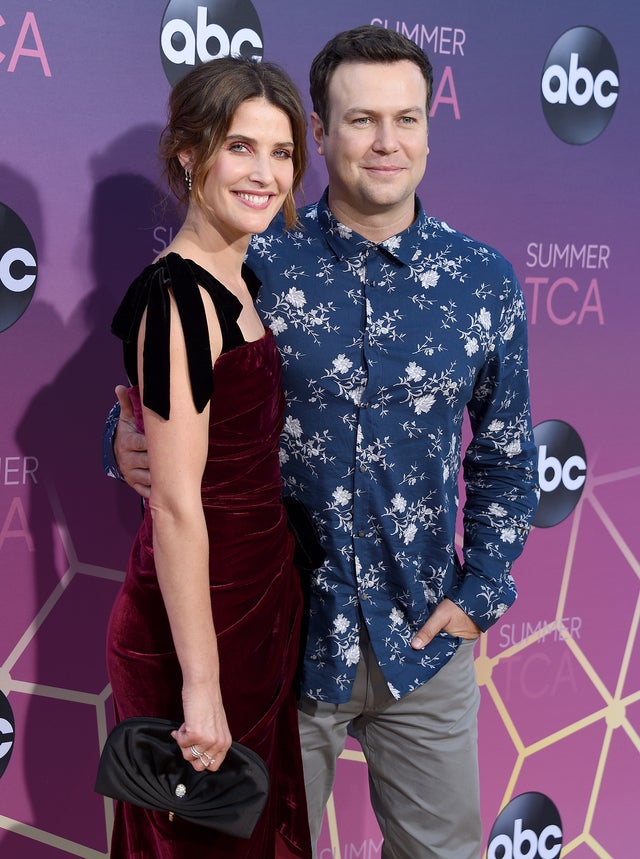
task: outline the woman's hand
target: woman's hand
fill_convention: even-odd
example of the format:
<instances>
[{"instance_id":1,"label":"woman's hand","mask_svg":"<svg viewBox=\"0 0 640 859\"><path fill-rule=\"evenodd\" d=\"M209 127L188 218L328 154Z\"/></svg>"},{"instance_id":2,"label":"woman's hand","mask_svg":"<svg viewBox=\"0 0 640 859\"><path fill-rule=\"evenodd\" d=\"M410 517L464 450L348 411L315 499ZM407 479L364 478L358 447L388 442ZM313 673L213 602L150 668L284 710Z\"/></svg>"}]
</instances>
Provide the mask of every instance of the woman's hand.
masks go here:
<instances>
[{"instance_id":1,"label":"woman's hand","mask_svg":"<svg viewBox=\"0 0 640 859\"><path fill-rule=\"evenodd\" d=\"M232 738L229 730L219 689L188 689L184 687L183 692L183 704L185 720L177 731L172 732L172 736L181 748L184 759L190 761L196 771L216 771L222 763L231 744Z\"/></svg>"}]
</instances>

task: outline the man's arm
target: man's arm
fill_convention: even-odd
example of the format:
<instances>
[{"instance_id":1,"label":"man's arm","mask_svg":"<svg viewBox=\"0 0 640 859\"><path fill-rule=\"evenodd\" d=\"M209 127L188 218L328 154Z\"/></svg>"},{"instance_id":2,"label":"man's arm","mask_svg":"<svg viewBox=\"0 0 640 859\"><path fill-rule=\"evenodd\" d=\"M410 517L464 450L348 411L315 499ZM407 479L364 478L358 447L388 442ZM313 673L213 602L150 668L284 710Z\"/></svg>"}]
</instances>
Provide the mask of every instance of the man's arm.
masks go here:
<instances>
[{"instance_id":1,"label":"man's arm","mask_svg":"<svg viewBox=\"0 0 640 859\"><path fill-rule=\"evenodd\" d=\"M464 530L464 556L463 573L457 585L437 607L411 643L414 649L422 649L440 630L465 639L474 638L492 626L516 599L516 587L510 572L513 563L523 549L538 502L537 458L531 425L528 373L526 316L523 295L511 268L505 281L510 291L504 295L504 307L495 340L495 349L478 379L469 409L473 435L464 458L466 497L463 520Z\"/></svg>"},{"instance_id":2,"label":"man's arm","mask_svg":"<svg viewBox=\"0 0 640 859\"><path fill-rule=\"evenodd\" d=\"M463 514L463 576L451 598L484 632L499 619L515 600L517 591L511 572L512 565L522 552L538 503L537 453L532 432L528 366L526 309L521 289L513 272L509 266L502 297L502 313L495 335L493 352L477 380L473 396L468 408L473 437L466 451L463 464L466 496Z\"/></svg>"},{"instance_id":3,"label":"man's arm","mask_svg":"<svg viewBox=\"0 0 640 859\"><path fill-rule=\"evenodd\" d=\"M119 384L115 390L118 401L109 412L103 434L103 467L106 474L123 480L144 498L148 499L150 494L150 476L145 436L137 431L132 405L125 386Z\"/></svg>"}]
</instances>

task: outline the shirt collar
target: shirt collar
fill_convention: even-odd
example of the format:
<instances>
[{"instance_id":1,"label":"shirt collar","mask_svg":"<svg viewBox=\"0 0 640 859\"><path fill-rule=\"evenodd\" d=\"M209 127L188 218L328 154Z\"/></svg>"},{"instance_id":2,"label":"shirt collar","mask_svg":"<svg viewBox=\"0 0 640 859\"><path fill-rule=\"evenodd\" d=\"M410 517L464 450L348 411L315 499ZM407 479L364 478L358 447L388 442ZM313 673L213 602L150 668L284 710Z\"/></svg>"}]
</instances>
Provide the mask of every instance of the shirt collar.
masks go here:
<instances>
[{"instance_id":1,"label":"shirt collar","mask_svg":"<svg viewBox=\"0 0 640 859\"><path fill-rule=\"evenodd\" d=\"M342 224L335 218L328 205L328 187L317 205L317 218L319 227L327 243L339 259L347 259L363 253L370 248L378 248L400 263L407 265L411 263L414 254L419 232L423 231L427 217L417 196L415 196L415 209L416 217L410 226L405 230L380 243L373 242L365 238L352 229Z\"/></svg>"}]
</instances>

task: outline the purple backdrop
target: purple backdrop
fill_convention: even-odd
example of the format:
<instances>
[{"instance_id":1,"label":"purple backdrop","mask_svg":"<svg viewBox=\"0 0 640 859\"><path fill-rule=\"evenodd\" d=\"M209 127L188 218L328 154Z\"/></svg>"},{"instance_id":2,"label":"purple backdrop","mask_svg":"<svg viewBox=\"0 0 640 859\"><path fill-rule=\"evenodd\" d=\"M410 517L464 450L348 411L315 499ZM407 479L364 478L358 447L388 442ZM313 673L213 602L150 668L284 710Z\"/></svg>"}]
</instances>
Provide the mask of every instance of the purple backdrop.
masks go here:
<instances>
[{"instance_id":1,"label":"purple backdrop","mask_svg":"<svg viewBox=\"0 0 640 859\"><path fill-rule=\"evenodd\" d=\"M534 425L553 420L570 426L585 452L563 476L570 513L550 526L535 528L515 572L521 598L477 646L477 671L482 690L480 729L482 807L486 844L501 809L518 794L538 791L551 799L561 815L565 857L634 857L640 777L640 547L638 521L640 474L636 421L639 415L635 245L639 220L638 115L640 68L637 56L640 8L633 0L566 0L561 4L466 0L326 1L317 5L286 0L188 0L90 3L77 0L0 0L0 89L3 112L0 171L0 347L3 399L0 450L0 852L9 859L53 859L107 856L112 804L92 792L97 759L112 716L103 652L106 623L140 511L133 493L103 476L100 459L101 429L117 383L123 380L119 347L108 331L111 315L130 279L167 243L175 216L157 191L155 151L169 88L159 40L163 20L204 11L211 39L194 38L194 45L213 47L257 16L265 57L285 65L305 93L309 60L334 32L369 21L406 32L432 56L436 77L428 169L419 192L428 211L502 251L515 264L528 304ZM616 105L594 112L607 120L594 140L576 144L561 138L540 96L548 54L563 33L582 27L602 35L616 58L618 87L607 81L593 92ZM344 752L320 844L320 859L376 859L382 841L367 800L366 766L354 743ZM553 476L572 452L547 444L542 462L543 504L553 512L560 500ZM305 200L314 200L324 187L324 164L315 155L305 183ZM556 110L574 129L585 122L570 103ZM591 56L586 45L575 49L574 77ZM585 88L568 86L577 101Z\"/></svg>"}]
</instances>

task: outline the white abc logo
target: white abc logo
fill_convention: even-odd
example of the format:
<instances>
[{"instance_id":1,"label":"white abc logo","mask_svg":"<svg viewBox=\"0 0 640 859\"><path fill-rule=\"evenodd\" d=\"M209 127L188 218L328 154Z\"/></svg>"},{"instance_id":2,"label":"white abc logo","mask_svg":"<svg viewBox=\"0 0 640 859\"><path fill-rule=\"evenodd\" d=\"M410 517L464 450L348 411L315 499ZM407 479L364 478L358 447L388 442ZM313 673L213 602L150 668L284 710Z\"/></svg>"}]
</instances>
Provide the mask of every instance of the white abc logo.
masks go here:
<instances>
[{"instance_id":1,"label":"white abc logo","mask_svg":"<svg viewBox=\"0 0 640 859\"><path fill-rule=\"evenodd\" d=\"M221 57L242 55L244 46L249 45L255 52L247 52L253 59L260 60L262 56L263 43L260 35L253 29L241 26L236 32L229 33L220 24L208 22L208 9L204 6L197 6L196 32L187 21L177 18L168 21L163 28L161 34L161 47L164 55L173 64L180 65L195 66L197 60L203 63ZM174 47L173 38L179 34L184 42L183 48ZM218 49L213 54L209 49L212 39Z\"/></svg>"},{"instance_id":2,"label":"white abc logo","mask_svg":"<svg viewBox=\"0 0 640 859\"><path fill-rule=\"evenodd\" d=\"M554 859L559 855L562 845L562 831L556 824L547 825L538 835L531 829L522 829L522 818L517 818L514 824L513 839L506 834L497 835L490 843L487 852L487 859L539 859Z\"/></svg>"},{"instance_id":3,"label":"white abc logo","mask_svg":"<svg viewBox=\"0 0 640 859\"><path fill-rule=\"evenodd\" d=\"M549 420L535 426L533 432L538 454L538 480L541 492L539 503L532 524L537 527L549 527L560 523L573 511L580 499L586 482L587 472L587 460L584 445L576 430L565 422L558 420Z\"/></svg>"},{"instance_id":4,"label":"white abc logo","mask_svg":"<svg viewBox=\"0 0 640 859\"><path fill-rule=\"evenodd\" d=\"M554 134L565 142L574 145L581 145L591 142L603 132L611 120L619 97L620 77L618 62L613 47L604 34L591 27L580 26L572 28L561 35L551 47L544 64L540 86L542 107L545 118Z\"/></svg>"},{"instance_id":5,"label":"white abc logo","mask_svg":"<svg viewBox=\"0 0 640 859\"><path fill-rule=\"evenodd\" d=\"M2 736L13 736L14 732L13 726L11 724L7 719L0 717L0 759L4 758L11 750L13 746L13 740L7 741L1 741Z\"/></svg>"},{"instance_id":6,"label":"white abc logo","mask_svg":"<svg viewBox=\"0 0 640 859\"><path fill-rule=\"evenodd\" d=\"M14 293L26 292L35 282L37 274L24 271L21 277L15 277L12 273L11 268L14 263L19 262L23 264L26 269L35 269L38 264L31 253L23 248L13 248L6 251L0 259L0 283L8 290Z\"/></svg>"},{"instance_id":7,"label":"white abc logo","mask_svg":"<svg viewBox=\"0 0 640 859\"><path fill-rule=\"evenodd\" d=\"M547 103L567 105L567 100L576 106L585 106L593 99L598 106L603 109L610 108L614 105L618 97L619 80L617 75L612 69L604 69L595 76L585 67L579 66L579 54L572 52L570 56L569 69L568 73L561 65L555 64L548 67L545 72L542 79L542 93Z\"/></svg>"},{"instance_id":8,"label":"white abc logo","mask_svg":"<svg viewBox=\"0 0 640 859\"><path fill-rule=\"evenodd\" d=\"M538 472L540 489L544 492L553 492L562 484L568 491L575 491L581 488L585 482L586 476L586 461L579 455L572 455L563 463L556 457L547 455L547 444L541 444L538 449Z\"/></svg>"},{"instance_id":9,"label":"white abc logo","mask_svg":"<svg viewBox=\"0 0 640 859\"><path fill-rule=\"evenodd\" d=\"M0 333L15 323L28 308L35 292L37 277L37 252L35 243L25 223L12 209L0 202Z\"/></svg>"}]
</instances>

